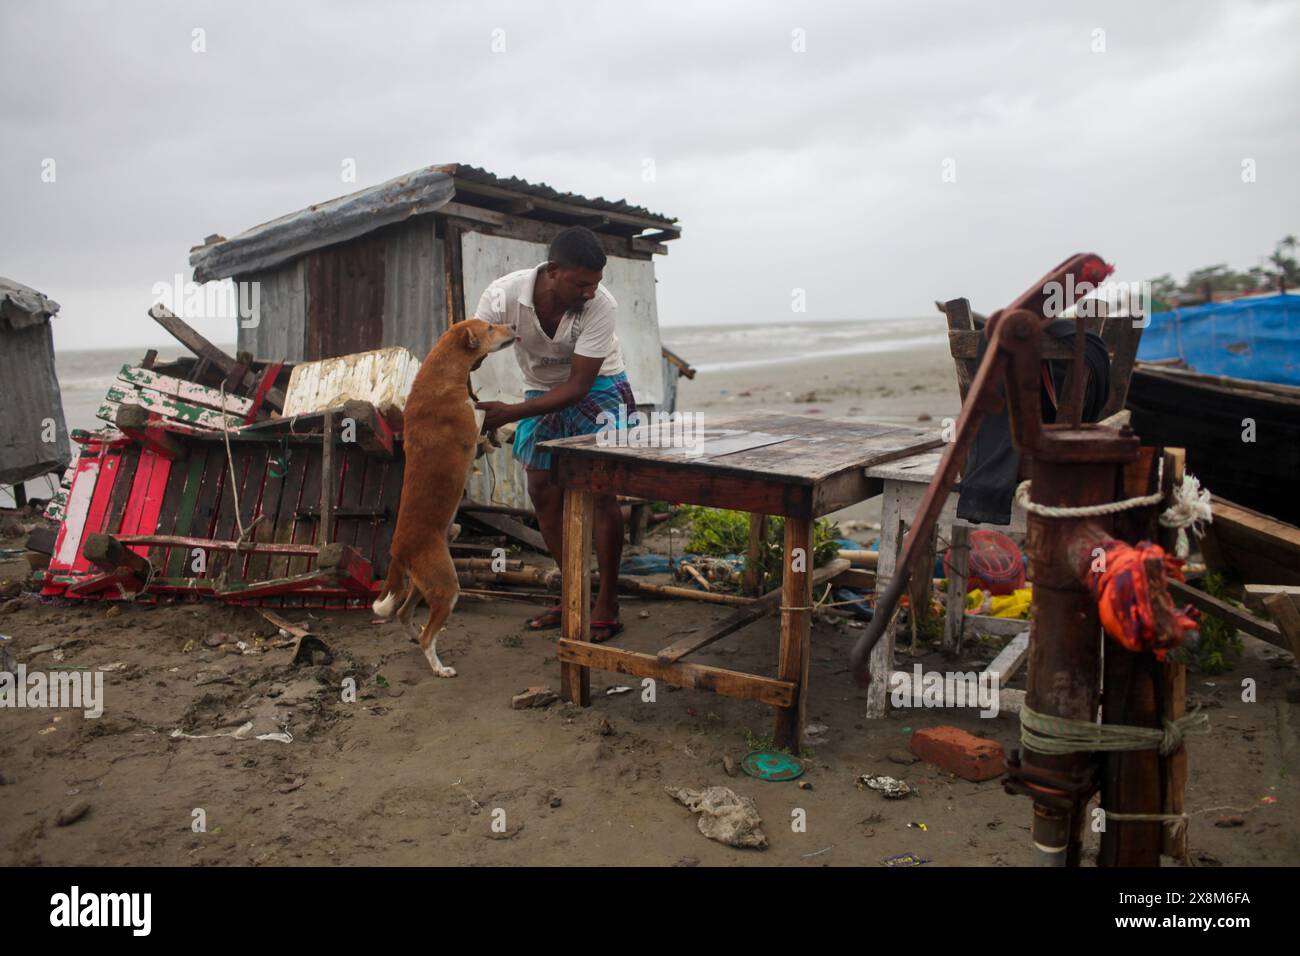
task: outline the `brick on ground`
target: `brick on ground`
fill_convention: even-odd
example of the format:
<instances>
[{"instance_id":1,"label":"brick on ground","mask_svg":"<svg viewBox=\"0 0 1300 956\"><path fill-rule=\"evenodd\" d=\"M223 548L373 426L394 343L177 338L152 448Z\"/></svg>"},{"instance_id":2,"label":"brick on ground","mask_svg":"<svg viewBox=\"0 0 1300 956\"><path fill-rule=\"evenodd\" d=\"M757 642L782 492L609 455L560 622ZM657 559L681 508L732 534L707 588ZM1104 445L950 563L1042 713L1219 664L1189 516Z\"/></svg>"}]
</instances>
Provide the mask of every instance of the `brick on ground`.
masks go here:
<instances>
[{"instance_id":1,"label":"brick on ground","mask_svg":"<svg viewBox=\"0 0 1300 956\"><path fill-rule=\"evenodd\" d=\"M977 782L992 779L1005 772L1005 753L1001 745L994 741L975 736L959 728L947 726L917 730L911 738L910 749L917 757L965 779Z\"/></svg>"}]
</instances>

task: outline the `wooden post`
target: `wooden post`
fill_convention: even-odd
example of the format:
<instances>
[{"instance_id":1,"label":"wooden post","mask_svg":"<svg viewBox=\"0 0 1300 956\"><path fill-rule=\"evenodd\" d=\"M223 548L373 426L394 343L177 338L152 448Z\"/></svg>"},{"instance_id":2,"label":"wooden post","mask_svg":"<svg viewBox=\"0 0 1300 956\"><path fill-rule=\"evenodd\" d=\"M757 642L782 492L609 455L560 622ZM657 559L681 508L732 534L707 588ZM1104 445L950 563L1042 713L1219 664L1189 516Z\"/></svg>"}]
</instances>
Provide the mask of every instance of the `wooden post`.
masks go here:
<instances>
[{"instance_id":1,"label":"wooden post","mask_svg":"<svg viewBox=\"0 0 1300 956\"><path fill-rule=\"evenodd\" d=\"M877 565L877 594L883 593L896 571L897 563L904 540L901 513L915 513L914 505L919 502L919 497L906 486L886 481L883 495L882 526ZM889 713L889 689L894 669L894 654L895 636L893 622L888 622L870 657L871 680L867 692L866 717L871 718L883 718ZM907 495L907 502L901 499Z\"/></svg>"},{"instance_id":2,"label":"wooden post","mask_svg":"<svg viewBox=\"0 0 1300 956\"><path fill-rule=\"evenodd\" d=\"M969 589L968 581L970 548L970 527L955 523L951 528L949 554L945 622L943 646L948 651L960 651L963 637L966 593Z\"/></svg>"},{"instance_id":3,"label":"wooden post","mask_svg":"<svg viewBox=\"0 0 1300 956\"><path fill-rule=\"evenodd\" d=\"M338 489L337 483L334 438L334 412L328 409L323 416L321 492L317 545L322 547L330 542L332 536L335 500Z\"/></svg>"},{"instance_id":4,"label":"wooden post","mask_svg":"<svg viewBox=\"0 0 1300 956\"><path fill-rule=\"evenodd\" d=\"M931 609L931 596L933 589L933 569L935 562L936 539L933 533L929 538L924 554L918 559L917 572L913 574L908 583L909 611L910 628L912 636L911 645L911 653L915 657L921 653L919 638L919 623L922 617L928 617ZM905 531L900 528L900 539L905 540Z\"/></svg>"},{"instance_id":5,"label":"wooden post","mask_svg":"<svg viewBox=\"0 0 1300 956\"><path fill-rule=\"evenodd\" d=\"M963 298L946 301L944 309L950 332L962 333L973 330L973 321L969 301ZM965 359L954 356L958 385L961 402L965 403L968 391L975 374L977 362L973 357Z\"/></svg>"},{"instance_id":6,"label":"wooden post","mask_svg":"<svg viewBox=\"0 0 1300 956\"><path fill-rule=\"evenodd\" d=\"M1274 620L1290 648L1295 659L1300 662L1300 614L1290 594L1281 591L1264 599L1264 609Z\"/></svg>"},{"instance_id":7,"label":"wooden post","mask_svg":"<svg viewBox=\"0 0 1300 956\"><path fill-rule=\"evenodd\" d=\"M630 504L631 519L629 525L629 543L633 545L640 545L644 540L648 525L648 514L650 506L649 502L639 501Z\"/></svg>"},{"instance_id":8,"label":"wooden post","mask_svg":"<svg viewBox=\"0 0 1300 956\"><path fill-rule=\"evenodd\" d=\"M566 640L590 642L590 610L591 593L590 560L595 495L586 490L566 488L564 492L564 518L562 552L562 635ZM590 705L590 689L589 668L576 663L561 662L561 698L585 707Z\"/></svg>"},{"instance_id":9,"label":"wooden post","mask_svg":"<svg viewBox=\"0 0 1300 956\"><path fill-rule=\"evenodd\" d=\"M758 595L762 586L759 570L761 552L767 536L767 515L750 513L749 518L749 532L745 566L743 573L742 586L745 594Z\"/></svg>"},{"instance_id":10,"label":"wooden post","mask_svg":"<svg viewBox=\"0 0 1300 956\"><path fill-rule=\"evenodd\" d=\"M1159 668L1160 694L1164 719L1175 720L1186 714L1186 668L1184 664L1167 661ZM1165 789L1162 812L1166 814L1181 814L1184 810L1184 796L1188 773L1188 755L1185 747L1181 747L1164 760ZM1166 501L1170 500L1172 489L1182 483L1185 470L1185 449L1165 449L1163 456L1162 490ZM1185 861L1187 857L1187 833L1185 827L1177 828L1165 824L1162 832L1161 853ZM1159 539L1162 545L1172 553L1176 544L1177 530L1159 526ZM1129 319L1115 320L1130 323Z\"/></svg>"},{"instance_id":11,"label":"wooden post","mask_svg":"<svg viewBox=\"0 0 1300 956\"><path fill-rule=\"evenodd\" d=\"M778 678L796 684L796 696L792 707L779 709L776 714L774 731L775 745L798 754L806 715L812 593L811 575L813 555L812 538L812 521L806 518L786 517L784 524L784 556L780 646Z\"/></svg>"}]
</instances>

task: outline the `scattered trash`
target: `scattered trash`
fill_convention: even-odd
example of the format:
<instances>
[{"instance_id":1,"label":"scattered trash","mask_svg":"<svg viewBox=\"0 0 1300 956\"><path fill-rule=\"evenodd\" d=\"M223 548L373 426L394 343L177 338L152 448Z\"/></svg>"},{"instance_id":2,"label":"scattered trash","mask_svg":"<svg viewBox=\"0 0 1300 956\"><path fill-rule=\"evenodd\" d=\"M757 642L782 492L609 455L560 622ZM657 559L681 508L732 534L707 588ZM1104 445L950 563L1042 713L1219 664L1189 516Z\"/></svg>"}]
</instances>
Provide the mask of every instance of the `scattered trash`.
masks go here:
<instances>
[{"instance_id":1,"label":"scattered trash","mask_svg":"<svg viewBox=\"0 0 1300 956\"><path fill-rule=\"evenodd\" d=\"M557 695L547 687L529 687L512 698L511 705L512 709L525 709L539 707L545 707L559 699Z\"/></svg>"},{"instance_id":2,"label":"scattered trash","mask_svg":"<svg viewBox=\"0 0 1300 956\"><path fill-rule=\"evenodd\" d=\"M233 731L202 735L186 733L178 728L173 730L169 736L173 738L194 739L208 739L222 737L228 737L239 740L249 739L251 733L254 727L253 721L248 721ZM292 743L294 738L287 732L260 733L251 739L267 740L285 743Z\"/></svg>"},{"instance_id":3,"label":"scattered trash","mask_svg":"<svg viewBox=\"0 0 1300 956\"><path fill-rule=\"evenodd\" d=\"M912 867L922 865L931 861L915 853L904 853L882 859L882 865L889 867Z\"/></svg>"},{"instance_id":4,"label":"scattered trash","mask_svg":"<svg viewBox=\"0 0 1300 956\"><path fill-rule=\"evenodd\" d=\"M799 761L785 753L762 751L749 752L742 760L741 767L748 776L770 782L783 782L796 779L804 773L804 767Z\"/></svg>"},{"instance_id":5,"label":"scattered trash","mask_svg":"<svg viewBox=\"0 0 1300 956\"><path fill-rule=\"evenodd\" d=\"M850 588L835 588L832 592L832 600L853 613L860 622L869 622L874 617L874 610L866 599L866 592L860 589Z\"/></svg>"},{"instance_id":6,"label":"scattered trash","mask_svg":"<svg viewBox=\"0 0 1300 956\"><path fill-rule=\"evenodd\" d=\"M969 538L968 577L969 589L987 591L996 596L1008 596L1025 585L1025 559L1020 549L1010 538L1000 532L984 529L970 531ZM944 576L951 579L950 566L951 551L944 556Z\"/></svg>"},{"instance_id":7,"label":"scattered trash","mask_svg":"<svg viewBox=\"0 0 1300 956\"><path fill-rule=\"evenodd\" d=\"M91 808L90 802L82 800L69 805L58 811L55 820L56 826L65 827L75 823L84 818Z\"/></svg>"},{"instance_id":8,"label":"scattered trash","mask_svg":"<svg viewBox=\"0 0 1300 956\"><path fill-rule=\"evenodd\" d=\"M1269 805L1274 804L1278 802L1278 798L1275 796L1266 796L1260 799L1261 804Z\"/></svg>"},{"instance_id":9,"label":"scattered trash","mask_svg":"<svg viewBox=\"0 0 1300 956\"><path fill-rule=\"evenodd\" d=\"M914 822L908 822L907 827L910 828L914 828L919 829L924 832L929 830L925 823L912 821Z\"/></svg>"},{"instance_id":10,"label":"scattered trash","mask_svg":"<svg viewBox=\"0 0 1300 956\"><path fill-rule=\"evenodd\" d=\"M724 771L729 777L735 777L738 771L737 765L734 759L729 755L723 755L721 760Z\"/></svg>"},{"instance_id":11,"label":"scattered trash","mask_svg":"<svg viewBox=\"0 0 1300 956\"><path fill-rule=\"evenodd\" d=\"M881 775L864 775L860 777L860 782L868 788L879 792L887 799L901 799L911 795L912 789L903 781L893 777Z\"/></svg>"},{"instance_id":12,"label":"scattered trash","mask_svg":"<svg viewBox=\"0 0 1300 956\"><path fill-rule=\"evenodd\" d=\"M830 845L822 849L805 854L801 854L801 858L806 859L818 856L830 851L834 845Z\"/></svg>"},{"instance_id":13,"label":"scattered trash","mask_svg":"<svg viewBox=\"0 0 1300 956\"><path fill-rule=\"evenodd\" d=\"M294 665L320 665L329 663L333 657L327 645L320 638L304 633L297 639L297 645L290 663Z\"/></svg>"},{"instance_id":14,"label":"scattered trash","mask_svg":"<svg viewBox=\"0 0 1300 956\"><path fill-rule=\"evenodd\" d=\"M698 828L703 835L718 842L734 847L765 849L768 845L767 837L761 830L761 819L752 798L740 796L729 788L714 786L698 791L682 788L664 788L672 797L698 815Z\"/></svg>"},{"instance_id":15,"label":"scattered trash","mask_svg":"<svg viewBox=\"0 0 1300 956\"><path fill-rule=\"evenodd\" d=\"M813 784L806 780L801 780L797 785L799 789L804 790L808 790L810 791L814 789Z\"/></svg>"},{"instance_id":16,"label":"scattered trash","mask_svg":"<svg viewBox=\"0 0 1300 956\"><path fill-rule=\"evenodd\" d=\"M622 685L608 688L605 693L607 697L625 693L632 690L631 686Z\"/></svg>"}]
</instances>

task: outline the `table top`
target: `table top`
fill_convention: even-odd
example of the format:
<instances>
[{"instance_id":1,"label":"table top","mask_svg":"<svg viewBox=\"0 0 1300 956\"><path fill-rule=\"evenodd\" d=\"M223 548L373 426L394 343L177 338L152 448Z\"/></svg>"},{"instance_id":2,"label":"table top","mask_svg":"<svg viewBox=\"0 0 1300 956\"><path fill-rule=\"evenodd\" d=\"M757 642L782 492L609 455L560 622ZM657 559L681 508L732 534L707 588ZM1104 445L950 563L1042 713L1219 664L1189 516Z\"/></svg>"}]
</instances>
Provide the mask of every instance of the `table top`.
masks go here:
<instances>
[{"instance_id":1,"label":"table top","mask_svg":"<svg viewBox=\"0 0 1300 956\"><path fill-rule=\"evenodd\" d=\"M930 451L867 467L864 472L867 477L883 480L887 486L891 483L900 483L905 487L909 486L907 493L917 502L937 472L943 451ZM956 517L958 492L954 490L949 496L940 515L940 523L977 529L983 528L1024 533L1027 529L1025 512L1019 504L1013 502L1010 524L1006 525L972 522Z\"/></svg>"},{"instance_id":2,"label":"table top","mask_svg":"<svg viewBox=\"0 0 1300 956\"><path fill-rule=\"evenodd\" d=\"M928 485L937 471L942 455L942 450L925 452L896 459L886 463L876 463L866 469L867 477L893 481L913 482Z\"/></svg>"},{"instance_id":3,"label":"table top","mask_svg":"<svg viewBox=\"0 0 1300 956\"><path fill-rule=\"evenodd\" d=\"M552 454L633 464L639 462L678 467L704 473L782 482L788 484L813 485L849 470L863 469L943 446L939 431L880 423L847 421L808 415L794 415L757 409L705 418L701 429L668 424L648 425L624 431L570 437L543 442L539 446Z\"/></svg>"}]
</instances>

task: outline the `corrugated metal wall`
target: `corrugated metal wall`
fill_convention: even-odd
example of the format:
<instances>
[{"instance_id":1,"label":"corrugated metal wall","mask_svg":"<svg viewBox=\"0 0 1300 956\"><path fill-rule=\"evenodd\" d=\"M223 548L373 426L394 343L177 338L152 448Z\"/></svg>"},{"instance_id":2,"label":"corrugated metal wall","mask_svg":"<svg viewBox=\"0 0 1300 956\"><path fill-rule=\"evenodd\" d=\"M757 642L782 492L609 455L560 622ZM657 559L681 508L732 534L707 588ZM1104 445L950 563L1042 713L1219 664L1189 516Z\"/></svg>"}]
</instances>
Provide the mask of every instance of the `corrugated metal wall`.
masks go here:
<instances>
[{"instance_id":1,"label":"corrugated metal wall","mask_svg":"<svg viewBox=\"0 0 1300 956\"><path fill-rule=\"evenodd\" d=\"M305 352L306 322L306 291L303 260L299 259L280 268L246 277L239 277L238 281L256 281L260 283L256 326L248 328L239 327L237 341L239 350L252 352L255 358L297 362L303 360Z\"/></svg>"},{"instance_id":2,"label":"corrugated metal wall","mask_svg":"<svg viewBox=\"0 0 1300 956\"><path fill-rule=\"evenodd\" d=\"M385 251L385 286L382 346L400 345L406 347L422 361L446 327L445 268L443 258L443 240L435 236L435 216L420 216L390 230Z\"/></svg>"},{"instance_id":3,"label":"corrugated metal wall","mask_svg":"<svg viewBox=\"0 0 1300 956\"><path fill-rule=\"evenodd\" d=\"M443 261L443 241L435 236L435 216L419 216L383 232L384 276L382 338L369 347L403 345L422 360L446 326L445 268ZM306 353L308 295L304 258L282 267L240 279L260 282L257 326L238 329L238 347L262 359L282 359L294 362L303 361Z\"/></svg>"},{"instance_id":4,"label":"corrugated metal wall","mask_svg":"<svg viewBox=\"0 0 1300 956\"><path fill-rule=\"evenodd\" d=\"M0 431L0 484L11 484L66 468L71 456L70 443L64 419L61 397L55 370L51 323L47 320L12 329L0 329L0 412L4 419L4 427ZM47 419L53 424L51 429L46 428Z\"/></svg>"}]
</instances>

